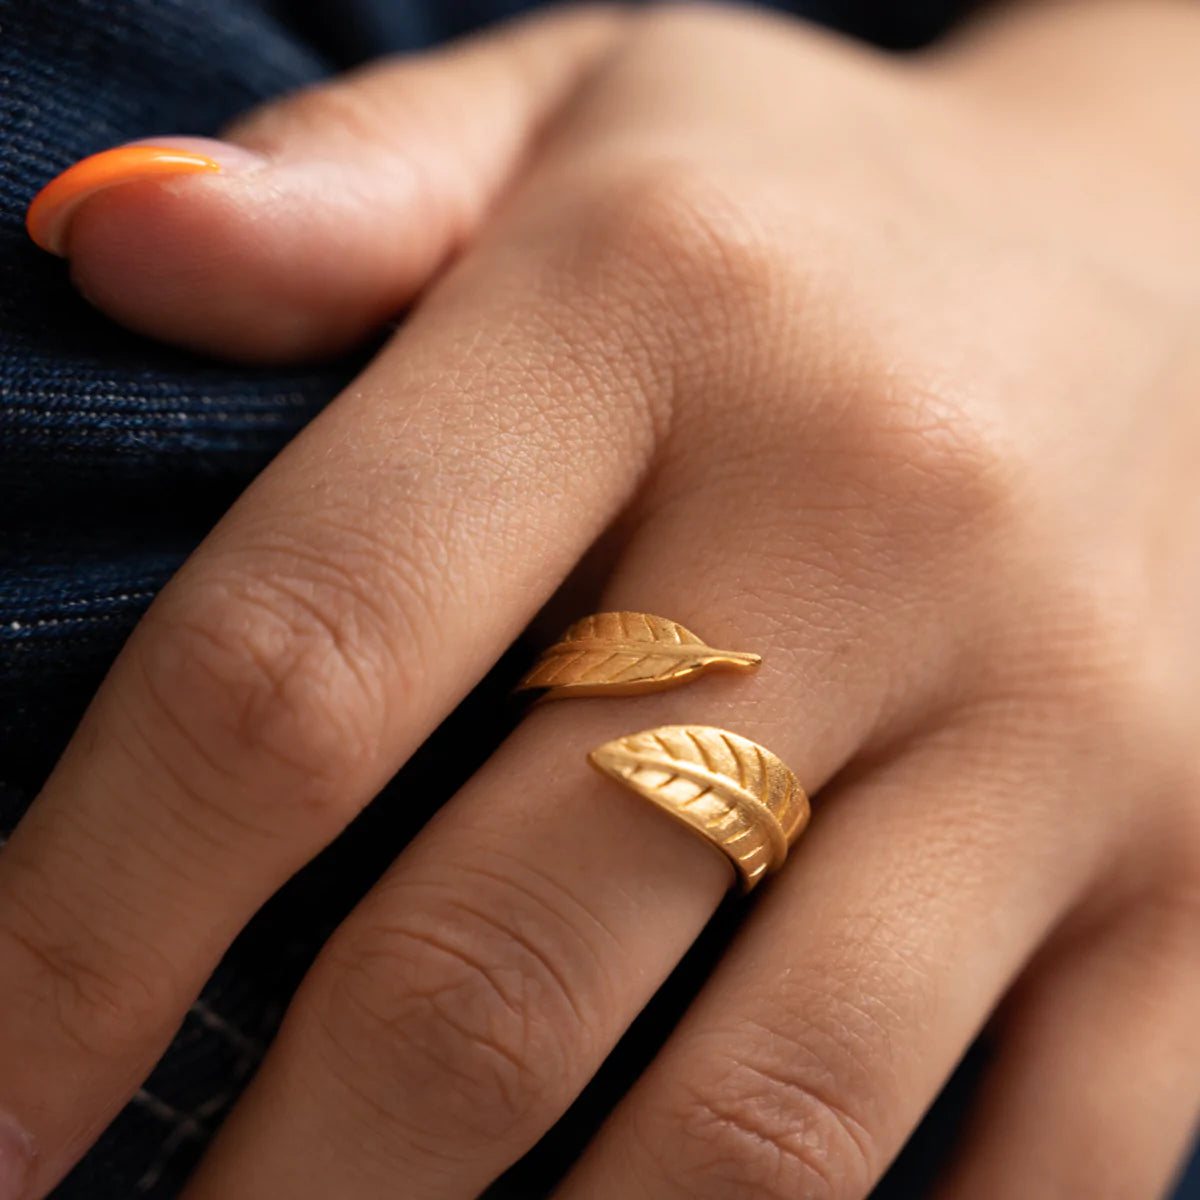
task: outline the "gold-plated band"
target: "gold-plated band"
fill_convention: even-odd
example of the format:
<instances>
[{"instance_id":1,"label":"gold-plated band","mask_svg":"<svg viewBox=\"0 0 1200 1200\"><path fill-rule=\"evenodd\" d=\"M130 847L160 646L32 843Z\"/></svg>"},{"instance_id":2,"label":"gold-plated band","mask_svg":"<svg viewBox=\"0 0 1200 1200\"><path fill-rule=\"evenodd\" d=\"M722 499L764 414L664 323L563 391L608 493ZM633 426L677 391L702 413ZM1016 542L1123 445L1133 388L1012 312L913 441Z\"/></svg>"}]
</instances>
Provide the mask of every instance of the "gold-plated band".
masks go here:
<instances>
[{"instance_id":1,"label":"gold-plated band","mask_svg":"<svg viewBox=\"0 0 1200 1200\"><path fill-rule=\"evenodd\" d=\"M808 799L796 776L776 755L749 739L721 728L699 725L675 725L656 728L608 742L592 751L588 759L597 769L653 803L701 835L727 855L737 870L744 892L754 887L764 876L782 866L789 849L806 826L810 815Z\"/></svg>"},{"instance_id":2,"label":"gold-plated band","mask_svg":"<svg viewBox=\"0 0 1200 1200\"><path fill-rule=\"evenodd\" d=\"M681 684L701 673L714 669L748 672L756 670L762 661L758 654L714 649L681 624L651 614L628 612L611 612L591 615L573 624L558 642L544 652L518 686L518 690L538 690L547 699L574 697L632 695L663 690Z\"/></svg>"}]
</instances>

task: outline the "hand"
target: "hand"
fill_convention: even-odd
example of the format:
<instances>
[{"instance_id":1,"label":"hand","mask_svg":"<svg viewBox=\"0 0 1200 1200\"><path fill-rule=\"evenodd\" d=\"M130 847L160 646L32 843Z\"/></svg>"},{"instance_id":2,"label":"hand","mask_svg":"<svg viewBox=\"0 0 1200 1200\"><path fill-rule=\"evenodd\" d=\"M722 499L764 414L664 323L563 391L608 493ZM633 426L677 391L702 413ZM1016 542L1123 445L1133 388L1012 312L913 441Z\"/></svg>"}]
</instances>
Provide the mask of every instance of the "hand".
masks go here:
<instances>
[{"instance_id":1,"label":"hand","mask_svg":"<svg viewBox=\"0 0 1200 1200\"><path fill-rule=\"evenodd\" d=\"M61 233L81 287L129 325L218 353L271 360L348 343L443 271L375 362L261 476L153 604L41 796L0 857L0 1106L30 1131L38 1152L24 1196L43 1196L145 1075L223 949L259 904L350 820L611 528L616 549L601 606L659 612L766 660L754 680L710 677L678 693L541 707L413 843L323 950L263 1066L188 1189L188 1200L471 1197L528 1148L577 1094L713 912L730 874L706 845L587 770L584 752L608 738L680 719L725 725L773 748L817 796L814 822L672 1037L560 1189L565 1200L865 1197L973 1037L1003 998L1000 1051L945 1197L1149 1197L1167 1185L1200 1101L1200 838L1198 544L1200 232L1195 66L1200 17L1167 2L1056 7L994 18L924 56L893 60L767 16L711 8L556 17L416 62L380 65L252 116L231 135L254 154L226 173L116 187L88 199Z\"/></svg>"}]
</instances>

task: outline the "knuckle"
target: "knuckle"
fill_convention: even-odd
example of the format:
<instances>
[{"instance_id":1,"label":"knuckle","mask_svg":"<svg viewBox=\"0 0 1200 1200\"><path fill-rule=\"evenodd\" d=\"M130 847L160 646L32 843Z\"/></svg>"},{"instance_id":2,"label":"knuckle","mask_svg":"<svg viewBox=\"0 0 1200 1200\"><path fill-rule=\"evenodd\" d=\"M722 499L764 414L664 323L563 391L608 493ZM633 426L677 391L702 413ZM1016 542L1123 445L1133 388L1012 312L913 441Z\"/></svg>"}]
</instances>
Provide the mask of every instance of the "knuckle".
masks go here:
<instances>
[{"instance_id":1,"label":"knuckle","mask_svg":"<svg viewBox=\"0 0 1200 1200\"><path fill-rule=\"evenodd\" d=\"M380 752L390 704L406 682L389 656L384 618L361 580L337 567L264 551L252 572L216 572L185 587L148 616L143 634L131 644L131 655L147 705L139 734L160 766L169 764L182 789L195 801L231 799L230 776L249 760L287 787L253 789L262 800L287 792L289 808L302 805L319 810L338 804L345 788ZM275 814L264 814L275 828Z\"/></svg>"},{"instance_id":2,"label":"knuckle","mask_svg":"<svg viewBox=\"0 0 1200 1200\"><path fill-rule=\"evenodd\" d=\"M635 281L637 317L648 308L657 320L687 336L728 332L741 336L757 327L757 318L772 303L784 279L780 241L771 235L766 221L743 197L713 172L683 159L655 159L622 169L592 194L576 229L583 249L576 259L614 272L615 278ZM618 281L616 295L623 295Z\"/></svg>"},{"instance_id":3,"label":"knuckle","mask_svg":"<svg viewBox=\"0 0 1200 1200\"><path fill-rule=\"evenodd\" d=\"M1194 732L1188 728L1188 707L1175 692L1174 650L1160 637L1161 627L1152 619L1139 583L1132 588L1100 563L1094 572L1085 572L1086 586L1062 576L1059 564L1050 564L1037 590L1042 601L1025 629L1014 631L1010 669L1030 700L1030 717L1049 709L1066 750L1084 752L1093 769L1106 775L1101 794L1128 796L1131 802L1154 795L1156 811L1165 811L1160 800L1187 792L1188 766L1194 759Z\"/></svg>"},{"instance_id":4,"label":"knuckle","mask_svg":"<svg viewBox=\"0 0 1200 1200\"><path fill-rule=\"evenodd\" d=\"M685 1090L677 1101L675 1121L680 1139L673 1147L674 1170L688 1195L715 1200L753 1195L758 1200L786 1200L801 1195L813 1200L845 1200L866 1194L875 1176L876 1153L865 1126L822 1073L761 1068L748 1059L730 1064Z\"/></svg>"},{"instance_id":5,"label":"knuckle","mask_svg":"<svg viewBox=\"0 0 1200 1200\"><path fill-rule=\"evenodd\" d=\"M1002 437L957 396L926 388L913 378L899 379L851 354L842 365L827 369L814 361L813 386L802 403L766 406L726 433L718 451L734 473L732 483L742 504L761 494L762 479L769 479L783 511L798 513L803 519L775 527L790 571L812 571L826 554L836 561L837 604L850 595L859 596L873 619L893 621L898 599L926 606L958 604L964 620L974 620L983 606L976 581L996 577L1015 526L1024 519L1025 471ZM788 596L784 612L795 610L795 598Z\"/></svg>"},{"instance_id":6,"label":"knuckle","mask_svg":"<svg viewBox=\"0 0 1200 1200\"><path fill-rule=\"evenodd\" d=\"M1076 639L1074 649L1049 650L1066 701L1077 717L1089 722L1095 734L1115 748L1119 743L1124 753L1139 745L1156 748L1158 757L1166 747L1164 719L1167 715L1164 691L1144 657L1149 655L1145 627L1136 613L1127 608L1123 600L1062 597L1060 613L1066 613ZM1140 769L1148 766L1145 752L1133 754ZM1163 779L1161 771L1151 770L1146 781ZM1165 767L1168 761L1164 756L1158 765Z\"/></svg>"},{"instance_id":7,"label":"knuckle","mask_svg":"<svg viewBox=\"0 0 1200 1200\"><path fill-rule=\"evenodd\" d=\"M517 1129L551 1121L569 1097L580 1032L578 1003L545 951L528 937L510 933L479 909L455 904L333 944L312 1009L335 1070L372 1081L370 1089L399 1120L426 1123L425 1138L453 1131L486 1141L500 1140ZM406 1091L389 1102L388 1094L397 1079L406 1079ZM414 1115L412 1095L420 1095L419 1113Z\"/></svg>"},{"instance_id":8,"label":"knuckle","mask_svg":"<svg viewBox=\"0 0 1200 1200\"><path fill-rule=\"evenodd\" d=\"M143 1061L156 1050L155 1037L167 1033L177 1005L176 980L168 964L145 954L146 961L132 962L89 931L87 938L49 934L43 912L36 913L18 900L8 906L8 917L0 931L0 960L15 964L10 976L19 986L19 995L14 996L14 1012L23 1008L35 1014L43 1027L47 1021L77 1054L104 1061ZM73 928L85 928L84 922L69 922Z\"/></svg>"},{"instance_id":9,"label":"knuckle","mask_svg":"<svg viewBox=\"0 0 1200 1200\"><path fill-rule=\"evenodd\" d=\"M861 499L875 499L894 526L890 531L914 546L935 545L939 534L953 534L956 545L965 534L975 541L980 531L1010 518L1021 484L1020 464L999 433L970 404L942 390L925 385L918 372L904 373L869 362L858 378L834 378L824 410L817 413L818 438L833 475Z\"/></svg>"}]
</instances>

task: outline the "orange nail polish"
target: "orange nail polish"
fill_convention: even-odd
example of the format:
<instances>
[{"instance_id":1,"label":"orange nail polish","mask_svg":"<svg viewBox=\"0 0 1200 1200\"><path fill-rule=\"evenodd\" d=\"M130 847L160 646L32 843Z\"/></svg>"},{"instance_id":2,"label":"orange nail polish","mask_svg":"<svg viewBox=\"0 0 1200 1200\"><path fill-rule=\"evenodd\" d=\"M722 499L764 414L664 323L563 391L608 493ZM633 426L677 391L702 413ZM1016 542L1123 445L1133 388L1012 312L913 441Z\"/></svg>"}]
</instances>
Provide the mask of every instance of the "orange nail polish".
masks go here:
<instances>
[{"instance_id":1,"label":"orange nail polish","mask_svg":"<svg viewBox=\"0 0 1200 1200\"><path fill-rule=\"evenodd\" d=\"M66 235L71 215L84 199L103 189L132 180L162 175L177 175L221 171L221 166L216 160L200 153L162 146L132 145L108 150L83 159L50 181L33 199L26 213L26 227L30 237L42 249L60 256L65 255Z\"/></svg>"}]
</instances>

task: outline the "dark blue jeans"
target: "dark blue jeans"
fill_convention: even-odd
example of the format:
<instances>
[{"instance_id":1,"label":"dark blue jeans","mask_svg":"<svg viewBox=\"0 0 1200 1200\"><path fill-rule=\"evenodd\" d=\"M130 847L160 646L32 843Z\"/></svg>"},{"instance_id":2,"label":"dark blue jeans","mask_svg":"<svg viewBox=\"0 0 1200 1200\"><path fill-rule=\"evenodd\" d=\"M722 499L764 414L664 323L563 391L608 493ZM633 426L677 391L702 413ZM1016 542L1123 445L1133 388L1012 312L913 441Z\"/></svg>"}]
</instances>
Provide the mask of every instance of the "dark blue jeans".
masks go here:
<instances>
[{"instance_id":1,"label":"dark blue jeans","mask_svg":"<svg viewBox=\"0 0 1200 1200\"><path fill-rule=\"evenodd\" d=\"M0 0L0 838L14 827L54 762L112 658L153 595L248 481L354 372L356 361L288 372L228 367L146 343L97 316L71 290L63 264L33 249L22 231L22 212L37 187L74 159L125 140L158 132L209 133L250 104L383 51L426 46L526 6L516 0ZM429 814L394 799L430 793L434 779L463 778L474 765L452 750L465 728L481 759L512 718L503 701L511 671L507 660L349 832L268 904L230 951L147 1084L56 1194L74 1200L171 1197L253 1070L300 976L327 934ZM707 936L559 1128L491 1194L529 1200L544 1192L647 1056L738 917L735 909L719 915ZM811 0L804 13L891 46L914 45L933 35L952 14L953 0L900 5L870 0ZM987 1048L980 1045L881 1192L913 1200L945 1143Z\"/></svg>"}]
</instances>

